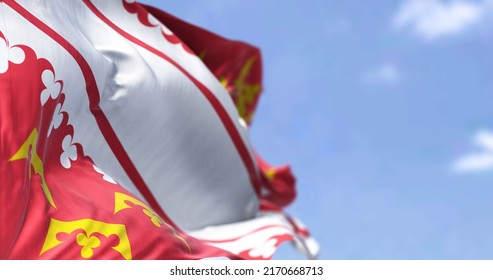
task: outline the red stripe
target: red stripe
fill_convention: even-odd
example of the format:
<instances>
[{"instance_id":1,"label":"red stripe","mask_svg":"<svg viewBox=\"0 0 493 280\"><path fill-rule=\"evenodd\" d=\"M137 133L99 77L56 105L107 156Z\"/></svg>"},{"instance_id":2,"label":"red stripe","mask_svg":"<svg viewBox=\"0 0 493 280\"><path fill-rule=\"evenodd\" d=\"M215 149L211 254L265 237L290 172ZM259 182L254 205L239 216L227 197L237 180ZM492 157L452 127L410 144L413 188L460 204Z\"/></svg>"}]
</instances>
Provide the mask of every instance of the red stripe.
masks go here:
<instances>
[{"instance_id":1,"label":"red stripe","mask_svg":"<svg viewBox=\"0 0 493 280\"><path fill-rule=\"evenodd\" d=\"M175 61L157 49L147 44L126 32L120 28L106 17L88 0L84 0L84 2L92 12L106 24L122 36L133 43L140 46L145 49L168 62L175 67L187 77L201 92L206 98L222 122L236 149L249 175L251 183L258 197L260 197L260 193L261 185L254 162L248 151L248 150L239 133L229 115L215 95L204 85L194 77Z\"/></svg>"},{"instance_id":2,"label":"red stripe","mask_svg":"<svg viewBox=\"0 0 493 280\"><path fill-rule=\"evenodd\" d=\"M94 117L102 134L124 170L133 183L156 213L170 222L176 227L171 220L167 216L147 186L145 182L122 145L106 116L99 106L100 96L94 75L91 68L80 52L66 40L52 29L13 0L5 0L4 2L14 10L55 41L67 51L75 60L81 69L86 85L86 90L89 100L90 110Z\"/></svg>"},{"instance_id":3,"label":"red stripe","mask_svg":"<svg viewBox=\"0 0 493 280\"><path fill-rule=\"evenodd\" d=\"M305 228L301 228L295 221L292 217L286 214L284 214L284 216L289 223L290 223L294 230L296 234L301 236L304 237L309 237L310 235L309 231Z\"/></svg>"}]
</instances>

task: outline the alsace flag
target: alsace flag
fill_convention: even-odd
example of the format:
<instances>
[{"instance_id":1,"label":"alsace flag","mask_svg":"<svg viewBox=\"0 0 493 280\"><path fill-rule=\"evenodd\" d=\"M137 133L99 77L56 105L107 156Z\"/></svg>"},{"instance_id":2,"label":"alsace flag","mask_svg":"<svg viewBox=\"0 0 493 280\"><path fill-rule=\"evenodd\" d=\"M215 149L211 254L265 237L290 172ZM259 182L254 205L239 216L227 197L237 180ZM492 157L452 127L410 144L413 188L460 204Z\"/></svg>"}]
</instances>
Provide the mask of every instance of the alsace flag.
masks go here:
<instances>
[{"instance_id":1,"label":"alsace flag","mask_svg":"<svg viewBox=\"0 0 493 280\"><path fill-rule=\"evenodd\" d=\"M281 242L290 241L310 259L318 254L318 246L302 223L282 211L295 197L294 178L287 166L274 168L254 153L247 133L261 90L261 59L259 50L243 42L231 41L184 22L162 11L127 0L36 1L28 0L0 0L0 259L199 259L217 257L236 259L270 259Z\"/></svg>"}]
</instances>

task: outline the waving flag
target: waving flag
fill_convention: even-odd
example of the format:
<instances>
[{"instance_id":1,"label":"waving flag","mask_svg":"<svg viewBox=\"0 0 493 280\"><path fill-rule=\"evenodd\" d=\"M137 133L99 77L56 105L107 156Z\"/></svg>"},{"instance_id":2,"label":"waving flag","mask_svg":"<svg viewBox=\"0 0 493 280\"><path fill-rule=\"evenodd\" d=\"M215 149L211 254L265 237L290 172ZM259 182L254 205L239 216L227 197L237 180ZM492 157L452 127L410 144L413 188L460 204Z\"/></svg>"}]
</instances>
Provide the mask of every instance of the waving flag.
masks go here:
<instances>
[{"instance_id":1,"label":"waving flag","mask_svg":"<svg viewBox=\"0 0 493 280\"><path fill-rule=\"evenodd\" d=\"M282 241L293 241L296 247L309 257L317 255L318 247L302 224L282 211L294 198L294 178L287 167L273 168L252 152L248 131L261 89L261 58L258 50L244 43L227 40L156 9L127 0L42 1L24 1L3 0L1 4L0 39L0 220L0 259L197 259L219 256L248 259L269 259Z\"/></svg>"}]
</instances>

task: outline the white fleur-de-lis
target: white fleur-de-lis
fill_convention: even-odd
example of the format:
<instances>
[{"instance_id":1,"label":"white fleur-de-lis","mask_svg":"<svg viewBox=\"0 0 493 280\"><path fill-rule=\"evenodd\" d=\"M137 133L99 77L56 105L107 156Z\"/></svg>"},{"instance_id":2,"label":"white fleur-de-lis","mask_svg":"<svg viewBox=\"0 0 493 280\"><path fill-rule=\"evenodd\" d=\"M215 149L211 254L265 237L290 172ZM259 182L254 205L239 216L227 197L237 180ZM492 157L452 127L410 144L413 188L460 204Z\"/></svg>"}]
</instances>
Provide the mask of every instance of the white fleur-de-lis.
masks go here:
<instances>
[{"instance_id":1,"label":"white fleur-de-lis","mask_svg":"<svg viewBox=\"0 0 493 280\"><path fill-rule=\"evenodd\" d=\"M45 89L41 92L40 101L41 99L41 104L44 105L50 97L54 99L57 98L61 91L61 84L59 81L55 81L55 77L53 72L48 69L43 71L42 76L42 81L45 87Z\"/></svg>"},{"instance_id":2,"label":"white fleur-de-lis","mask_svg":"<svg viewBox=\"0 0 493 280\"><path fill-rule=\"evenodd\" d=\"M262 257L263 259L267 259L271 257L274 253L276 250L276 245L278 241L276 238L272 238L267 241L261 246L250 250L249 254L250 256L255 258Z\"/></svg>"},{"instance_id":3,"label":"white fleur-de-lis","mask_svg":"<svg viewBox=\"0 0 493 280\"><path fill-rule=\"evenodd\" d=\"M53 129L57 129L59 127L63 120L63 114L61 110L62 105L59 103L58 103L55 109L53 116L52 121L49 128L47 135L47 137L49 137Z\"/></svg>"},{"instance_id":4,"label":"white fleur-de-lis","mask_svg":"<svg viewBox=\"0 0 493 280\"><path fill-rule=\"evenodd\" d=\"M11 62L15 64L19 64L23 62L25 58L25 54L23 50L19 47L13 46L14 47L9 47L6 40L2 38L0 38L0 74L7 72L9 66L9 62Z\"/></svg>"},{"instance_id":5,"label":"white fleur-de-lis","mask_svg":"<svg viewBox=\"0 0 493 280\"><path fill-rule=\"evenodd\" d=\"M69 169L71 166L71 160L74 161L77 159L77 150L76 146L72 144L72 136L70 135L66 135L62 141L62 146L63 152L60 157L60 162L64 168Z\"/></svg>"},{"instance_id":6,"label":"white fleur-de-lis","mask_svg":"<svg viewBox=\"0 0 493 280\"><path fill-rule=\"evenodd\" d=\"M104 175L103 176L103 180L107 181L108 182L113 184L117 184L115 180L112 177L108 175L100 169L95 165L93 165L94 170L100 174Z\"/></svg>"}]
</instances>

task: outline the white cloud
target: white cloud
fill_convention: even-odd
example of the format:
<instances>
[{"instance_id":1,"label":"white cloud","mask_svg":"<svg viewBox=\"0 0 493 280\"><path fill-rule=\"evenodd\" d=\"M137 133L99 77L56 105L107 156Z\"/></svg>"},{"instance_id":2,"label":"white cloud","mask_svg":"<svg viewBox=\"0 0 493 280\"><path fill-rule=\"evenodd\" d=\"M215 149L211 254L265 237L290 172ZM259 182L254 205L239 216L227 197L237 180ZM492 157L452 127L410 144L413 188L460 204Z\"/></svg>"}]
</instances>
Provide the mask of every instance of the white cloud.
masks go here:
<instances>
[{"instance_id":1,"label":"white cloud","mask_svg":"<svg viewBox=\"0 0 493 280\"><path fill-rule=\"evenodd\" d=\"M434 0L406 0L401 6L394 19L393 25L398 29L409 28L417 35L426 40L432 40L441 37L461 33L479 23L485 16L487 11L491 10L493 1L491 0L473 1L455 0L450 1Z\"/></svg>"},{"instance_id":2,"label":"white cloud","mask_svg":"<svg viewBox=\"0 0 493 280\"><path fill-rule=\"evenodd\" d=\"M493 132L492 132L485 130L481 130L475 135L474 140L475 144L482 147L487 150L492 152L493 154Z\"/></svg>"},{"instance_id":3,"label":"white cloud","mask_svg":"<svg viewBox=\"0 0 493 280\"><path fill-rule=\"evenodd\" d=\"M477 146L481 148L481 151L467 154L456 160L452 166L452 171L459 173L466 173L493 170L493 132L486 130L481 130L476 133L473 138L473 143Z\"/></svg>"},{"instance_id":4,"label":"white cloud","mask_svg":"<svg viewBox=\"0 0 493 280\"><path fill-rule=\"evenodd\" d=\"M383 64L371 70L366 72L363 76L363 81L370 83L376 83L390 85L394 85L399 83L402 79L400 70L396 66L392 64Z\"/></svg>"}]
</instances>

